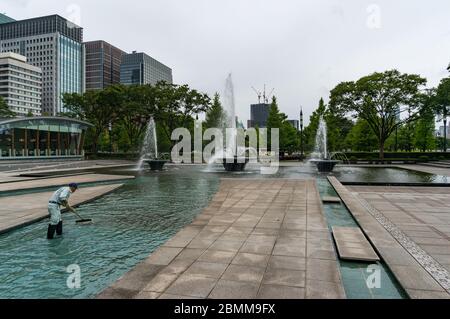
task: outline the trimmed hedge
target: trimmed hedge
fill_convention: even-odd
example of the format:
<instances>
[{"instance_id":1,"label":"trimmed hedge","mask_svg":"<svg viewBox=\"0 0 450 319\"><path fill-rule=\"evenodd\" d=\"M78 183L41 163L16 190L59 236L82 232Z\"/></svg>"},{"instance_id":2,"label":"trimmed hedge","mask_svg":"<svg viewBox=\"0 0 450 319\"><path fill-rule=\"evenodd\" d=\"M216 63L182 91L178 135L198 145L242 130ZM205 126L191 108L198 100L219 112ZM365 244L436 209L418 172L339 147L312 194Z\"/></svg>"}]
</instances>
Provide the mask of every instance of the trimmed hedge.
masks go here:
<instances>
[{"instance_id":1,"label":"trimmed hedge","mask_svg":"<svg viewBox=\"0 0 450 319\"><path fill-rule=\"evenodd\" d=\"M98 153L95 155L92 153L85 153L85 159L93 160L100 159L122 160L132 160L134 161L139 159L139 154L121 153L111 153L113 154L107 153Z\"/></svg>"},{"instance_id":2,"label":"trimmed hedge","mask_svg":"<svg viewBox=\"0 0 450 319\"><path fill-rule=\"evenodd\" d=\"M426 161L430 161L450 159L450 153L436 152L384 152L384 160L407 160ZM349 160L361 160L359 161L378 160L379 158L379 152L346 152L345 154Z\"/></svg>"}]
</instances>

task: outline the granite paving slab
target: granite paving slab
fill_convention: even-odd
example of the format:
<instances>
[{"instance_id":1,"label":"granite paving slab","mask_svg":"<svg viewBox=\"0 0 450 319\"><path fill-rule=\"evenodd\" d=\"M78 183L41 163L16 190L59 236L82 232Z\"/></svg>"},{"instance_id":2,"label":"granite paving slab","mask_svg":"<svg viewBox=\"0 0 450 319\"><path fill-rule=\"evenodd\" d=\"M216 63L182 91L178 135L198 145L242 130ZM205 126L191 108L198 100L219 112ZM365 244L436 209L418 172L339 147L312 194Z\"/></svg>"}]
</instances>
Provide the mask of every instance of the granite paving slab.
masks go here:
<instances>
[{"instance_id":1,"label":"granite paving slab","mask_svg":"<svg viewBox=\"0 0 450 319\"><path fill-rule=\"evenodd\" d=\"M450 296L450 274L445 264L439 263L436 252L445 254L449 253L444 246L420 244L416 243L411 237L432 236L443 239L446 234L439 231L436 227L449 223L442 216L449 213L448 206L449 200L448 188L422 187L392 187L382 186L376 187L362 186L345 188L335 177L328 177L328 179L381 257L411 298L436 298L440 296ZM410 219L394 218L404 216L412 217L413 223ZM429 213L423 213L423 209L429 209ZM434 189L434 194L430 194L430 189ZM435 234L430 235L430 228ZM427 189L423 193L419 189Z\"/></svg>"},{"instance_id":2,"label":"granite paving slab","mask_svg":"<svg viewBox=\"0 0 450 319\"><path fill-rule=\"evenodd\" d=\"M378 256L364 235L359 228L355 227L351 227L333 226L332 231L340 258L346 260L374 261L378 261L380 260Z\"/></svg>"},{"instance_id":3,"label":"granite paving slab","mask_svg":"<svg viewBox=\"0 0 450 319\"><path fill-rule=\"evenodd\" d=\"M30 180L7 183L0 184L0 192L9 192L27 190L42 188L57 187L68 185L70 183L76 183L80 184L84 183L103 182L107 182L124 180L136 178L133 176L113 175L101 174L84 174L82 175L77 175L51 178Z\"/></svg>"},{"instance_id":4,"label":"granite paving slab","mask_svg":"<svg viewBox=\"0 0 450 319\"><path fill-rule=\"evenodd\" d=\"M341 203L341 199L339 197L331 196L323 196L322 198L322 202L325 203Z\"/></svg>"},{"instance_id":5,"label":"granite paving slab","mask_svg":"<svg viewBox=\"0 0 450 319\"><path fill-rule=\"evenodd\" d=\"M135 293L130 296L130 284L126 282L127 274L123 277L121 282L114 284L114 292L109 287L100 296L118 297L121 291L126 291L126 298L169 298L173 299L196 298L252 299L257 298L345 298L337 257L325 219L318 190L314 180L258 179L234 179L226 178L221 180L218 192L213 197L210 203L196 218L150 255L145 262L149 265L160 267L159 272L148 278L134 289ZM132 275L129 282L133 285Z\"/></svg>"}]
</instances>

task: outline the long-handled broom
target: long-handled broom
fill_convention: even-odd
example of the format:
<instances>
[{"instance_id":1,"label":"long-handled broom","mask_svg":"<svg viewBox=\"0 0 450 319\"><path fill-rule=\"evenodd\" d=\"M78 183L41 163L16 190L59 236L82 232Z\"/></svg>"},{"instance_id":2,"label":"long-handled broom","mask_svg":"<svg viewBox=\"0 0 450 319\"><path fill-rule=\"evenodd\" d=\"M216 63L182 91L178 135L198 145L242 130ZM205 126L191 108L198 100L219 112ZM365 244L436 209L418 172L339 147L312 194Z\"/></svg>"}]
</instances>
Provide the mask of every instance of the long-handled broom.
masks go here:
<instances>
[{"instance_id":1,"label":"long-handled broom","mask_svg":"<svg viewBox=\"0 0 450 319\"><path fill-rule=\"evenodd\" d=\"M73 213L79 218L81 219L75 221L77 222L75 223L80 224L88 224L92 223L92 219L86 219L82 217L74 210L73 209Z\"/></svg>"}]
</instances>

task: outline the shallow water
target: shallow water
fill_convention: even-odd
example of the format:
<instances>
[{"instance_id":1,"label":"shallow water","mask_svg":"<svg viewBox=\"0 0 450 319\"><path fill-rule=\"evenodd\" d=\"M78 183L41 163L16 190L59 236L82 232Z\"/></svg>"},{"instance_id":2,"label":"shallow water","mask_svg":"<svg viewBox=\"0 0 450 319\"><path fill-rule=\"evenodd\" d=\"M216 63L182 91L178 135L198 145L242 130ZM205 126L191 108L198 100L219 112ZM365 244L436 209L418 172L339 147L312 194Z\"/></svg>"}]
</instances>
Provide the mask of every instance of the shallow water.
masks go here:
<instances>
[{"instance_id":1,"label":"shallow water","mask_svg":"<svg viewBox=\"0 0 450 319\"><path fill-rule=\"evenodd\" d=\"M84 205L77 210L84 217L93 218L95 224L80 226L75 224L76 217L64 213L64 232L63 237L50 241L45 238L48 221L43 221L0 236L0 298L84 298L93 296L117 279L177 232L182 227L190 222L208 202L217 189L218 179L207 176L193 179L180 176L165 176L151 175L138 177L135 181L131 181L117 191L89 204ZM73 264L79 265L81 270L81 289L69 289L65 283L70 274L66 272L67 267Z\"/></svg>"}]
</instances>

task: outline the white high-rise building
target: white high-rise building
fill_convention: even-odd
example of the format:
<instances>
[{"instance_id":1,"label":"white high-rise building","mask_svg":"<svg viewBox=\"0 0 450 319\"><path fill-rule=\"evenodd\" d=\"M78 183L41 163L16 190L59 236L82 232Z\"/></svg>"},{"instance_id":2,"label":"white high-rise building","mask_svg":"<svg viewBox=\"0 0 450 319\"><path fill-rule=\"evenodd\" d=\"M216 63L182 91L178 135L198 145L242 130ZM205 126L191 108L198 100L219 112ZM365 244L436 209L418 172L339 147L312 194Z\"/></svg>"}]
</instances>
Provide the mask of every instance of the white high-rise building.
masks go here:
<instances>
[{"instance_id":1,"label":"white high-rise building","mask_svg":"<svg viewBox=\"0 0 450 319\"><path fill-rule=\"evenodd\" d=\"M27 57L11 52L6 53L0 53L0 94L6 102L10 109L20 116L25 116L30 114L34 116L41 116L42 75L41 68L27 64Z\"/></svg>"},{"instance_id":2,"label":"white high-rise building","mask_svg":"<svg viewBox=\"0 0 450 319\"><path fill-rule=\"evenodd\" d=\"M42 113L48 115L56 115L67 111L63 103L63 93L84 93L84 62L83 29L59 15L52 15L30 19L0 23L0 52L13 52L27 57L28 64L42 68Z\"/></svg>"}]
</instances>

